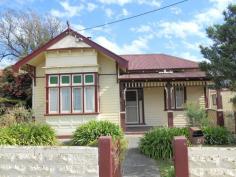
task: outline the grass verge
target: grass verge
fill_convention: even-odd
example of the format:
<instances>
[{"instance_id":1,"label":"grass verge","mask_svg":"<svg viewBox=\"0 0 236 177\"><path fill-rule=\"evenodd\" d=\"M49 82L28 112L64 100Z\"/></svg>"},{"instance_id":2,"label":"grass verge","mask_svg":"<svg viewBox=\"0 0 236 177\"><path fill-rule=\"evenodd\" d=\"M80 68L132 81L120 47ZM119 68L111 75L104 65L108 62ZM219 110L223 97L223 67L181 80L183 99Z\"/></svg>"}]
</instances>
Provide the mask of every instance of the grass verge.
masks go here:
<instances>
[{"instance_id":1,"label":"grass verge","mask_svg":"<svg viewBox=\"0 0 236 177\"><path fill-rule=\"evenodd\" d=\"M169 160L157 160L157 164L160 170L160 173L161 177L174 177L174 172L173 161Z\"/></svg>"}]
</instances>

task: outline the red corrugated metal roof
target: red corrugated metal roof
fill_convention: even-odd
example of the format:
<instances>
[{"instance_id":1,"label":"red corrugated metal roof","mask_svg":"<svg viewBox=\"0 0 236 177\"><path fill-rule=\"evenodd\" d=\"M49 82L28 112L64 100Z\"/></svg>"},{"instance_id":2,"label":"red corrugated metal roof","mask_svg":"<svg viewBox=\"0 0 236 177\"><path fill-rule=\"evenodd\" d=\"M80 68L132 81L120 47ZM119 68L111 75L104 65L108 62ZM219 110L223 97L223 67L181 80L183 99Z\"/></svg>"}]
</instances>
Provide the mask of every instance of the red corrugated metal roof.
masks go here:
<instances>
[{"instance_id":1,"label":"red corrugated metal roof","mask_svg":"<svg viewBox=\"0 0 236 177\"><path fill-rule=\"evenodd\" d=\"M168 69L176 69L193 68L197 68L199 67L197 62L192 61L181 58L168 55L164 54L137 54L135 55L122 55L120 56L128 61L129 61L128 68L130 70L149 70Z\"/></svg>"},{"instance_id":2,"label":"red corrugated metal roof","mask_svg":"<svg viewBox=\"0 0 236 177\"><path fill-rule=\"evenodd\" d=\"M162 80L169 79L195 79L206 78L206 76L205 72L197 71L193 71L195 72L188 72L170 73L152 73L134 74L128 74L120 75L119 78L121 80L137 80L154 79L152 80L159 79L164 79Z\"/></svg>"}]
</instances>

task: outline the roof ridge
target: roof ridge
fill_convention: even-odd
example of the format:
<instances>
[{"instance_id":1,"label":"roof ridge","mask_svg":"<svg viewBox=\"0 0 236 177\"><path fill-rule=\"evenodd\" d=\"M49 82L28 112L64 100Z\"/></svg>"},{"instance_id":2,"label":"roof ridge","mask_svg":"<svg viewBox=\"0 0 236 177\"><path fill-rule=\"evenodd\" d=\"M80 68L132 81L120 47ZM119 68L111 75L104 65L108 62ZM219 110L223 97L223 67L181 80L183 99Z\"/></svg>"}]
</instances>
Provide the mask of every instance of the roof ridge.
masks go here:
<instances>
[{"instance_id":1,"label":"roof ridge","mask_svg":"<svg viewBox=\"0 0 236 177\"><path fill-rule=\"evenodd\" d=\"M188 62L197 63L198 65L199 62L184 58L176 56L170 55L172 54L157 53L150 53L146 54L124 54L120 55L121 57L130 56L138 56L153 55L160 55L170 57L172 57L172 59L177 59L184 60Z\"/></svg>"}]
</instances>

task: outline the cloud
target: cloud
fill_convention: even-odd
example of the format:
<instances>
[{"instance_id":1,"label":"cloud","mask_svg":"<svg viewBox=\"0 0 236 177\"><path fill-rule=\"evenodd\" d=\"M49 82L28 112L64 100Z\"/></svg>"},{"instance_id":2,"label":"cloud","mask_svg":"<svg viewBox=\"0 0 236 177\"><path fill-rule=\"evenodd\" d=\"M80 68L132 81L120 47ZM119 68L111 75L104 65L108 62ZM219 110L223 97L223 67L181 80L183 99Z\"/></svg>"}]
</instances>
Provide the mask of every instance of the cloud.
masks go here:
<instances>
[{"instance_id":1,"label":"cloud","mask_svg":"<svg viewBox=\"0 0 236 177\"><path fill-rule=\"evenodd\" d=\"M97 0L101 3L111 5L109 4L114 4L122 6L126 4L132 3L136 3L141 5L145 4L146 5L158 7L160 7L161 4L161 0Z\"/></svg>"},{"instance_id":2,"label":"cloud","mask_svg":"<svg viewBox=\"0 0 236 177\"><path fill-rule=\"evenodd\" d=\"M131 43L127 44L119 45L115 42L109 40L105 37L103 36L99 36L94 40L98 43L103 46L105 46L110 50L118 54L138 53L144 53L148 48L148 42L154 37L151 35L146 36L140 37L132 41Z\"/></svg>"},{"instance_id":3,"label":"cloud","mask_svg":"<svg viewBox=\"0 0 236 177\"><path fill-rule=\"evenodd\" d=\"M123 6L125 4L130 3L133 1L131 0L97 0L101 3L106 4L117 4Z\"/></svg>"},{"instance_id":4,"label":"cloud","mask_svg":"<svg viewBox=\"0 0 236 177\"><path fill-rule=\"evenodd\" d=\"M193 53L187 52L184 52L177 54L177 56L182 57L182 58L194 61L198 62L204 60L202 57L198 57L198 56L191 54Z\"/></svg>"},{"instance_id":5,"label":"cloud","mask_svg":"<svg viewBox=\"0 0 236 177\"><path fill-rule=\"evenodd\" d=\"M157 33L157 37L163 37L170 38L174 37L177 38L181 38L183 39L187 37L192 35L200 37L205 37L205 33L203 32L201 27L196 23L192 21L187 22L183 21L173 22L163 21L165 22L161 22L158 24L159 30Z\"/></svg>"},{"instance_id":6,"label":"cloud","mask_svg":"<svg viewBox=\"0 0 236 177\"><path fill-rule=\"evenodd\" d=\"M84 9L84 5L83 4L77 5L72 5L68 3L70 2L66 1L61 1L60 3L61 7L62 5L63 11L55 10L57 9L52 9L50 12L53 16L62 18L63 17L67 17L71 18L69 17L79 16L81 11Z\"/></svg>"},{"instance_id":7,"label":"cloud","mask_svg":"<svg viewBox=\"0 0 236 177\"><path fill-rule=\"evenodd\" d=\"M124 16L128 16L129 14L128 10L124 8L122 10L122 14L120 15Z\"/></svg>"},{"instance_id":8,"label":"cloud","mask_svg":"<svg viewBox=\"0 0 236 177\"><path fill-rule=\"evenodd\" d=\"M182 12L181 8L177 7L171 7L170 9L171 13L176 14L174 15L179 15L181 12L182 14Z\"/></svg>"},{"instance_id":9,"label":"cloud","mask_svg":"<svg viewBox=\"0 0 236 177\"><path fill-rule=\"evenodd\" d=\"M105 12L106 16L109 18L111 18L114 14L112 10L113 9L107 8L106 7Z\"/></svg>"},{"instance_id":10,"label":"cloud","mask_svg":"<svg viewBox=\"0 0 236 177\"><path fill-rule=\"evenodd\" d=\"M93 3L87 3L87 10L90 12L94 11L97 7L97 5Z\"/></svg>"},{"instance_id":11,"label":"cloud","mask_svg":"<svg viewBox=\"0 0 236 177\"><path fill-rule=\"evenodd\" d=\"M132 27L134 28L131 28L131 31L140 33L144 33L151 32L152 31L152 27L149 25L141 25L140 27L136 28Z\"/></svg>"}]
</instances>

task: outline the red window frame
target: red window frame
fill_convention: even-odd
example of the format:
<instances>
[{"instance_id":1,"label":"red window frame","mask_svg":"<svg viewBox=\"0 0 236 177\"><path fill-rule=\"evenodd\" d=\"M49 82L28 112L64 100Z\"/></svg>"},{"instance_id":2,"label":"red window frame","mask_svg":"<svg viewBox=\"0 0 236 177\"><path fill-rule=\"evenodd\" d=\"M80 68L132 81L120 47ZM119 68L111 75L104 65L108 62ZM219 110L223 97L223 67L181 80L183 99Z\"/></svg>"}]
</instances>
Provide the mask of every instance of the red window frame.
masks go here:
<instances>
[{"instance_id":1,"label":"red window frame","mask_svg":"<svg viewBox=\"0 0 236 177\"><path fill-rule=\"evenodd\" d=\"M94 72L86 72L82 73L68 73L50 74L46 74L46 115L86 115L97 114L99 113L98 106L98 83L98 73ZM94 96L95 94L94 101L95 111L93 112L85 112L85 106L84 93L85 87L92 87L90 86L94 86ZM50 113L49 108L49 88L58 88L59 90L58 96L59 98L59 102L58 113ZM70 102L71 100L70 107L70 113L62 113L61 108L61 95L60 97L62 87L67 87L71 88L70 95ZM82 88L82 96L83 94L82 103L82 112L73 112L73 98L72 100L73 95L72 94L73 88ZM62 75L70 75L71 80L70 85L66 86L61 86L60 81L60 79ZM84 80L84 76L88 74L93 74L94 76L94 83L89 85L85 85L83 81ZM73 80L72 76L75 75L82 75L82 84L80 85L72 85ZM58 76L58 86L49 86L49 77L54 75L54 76Z\"/></svg>"}]
</instances>

